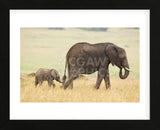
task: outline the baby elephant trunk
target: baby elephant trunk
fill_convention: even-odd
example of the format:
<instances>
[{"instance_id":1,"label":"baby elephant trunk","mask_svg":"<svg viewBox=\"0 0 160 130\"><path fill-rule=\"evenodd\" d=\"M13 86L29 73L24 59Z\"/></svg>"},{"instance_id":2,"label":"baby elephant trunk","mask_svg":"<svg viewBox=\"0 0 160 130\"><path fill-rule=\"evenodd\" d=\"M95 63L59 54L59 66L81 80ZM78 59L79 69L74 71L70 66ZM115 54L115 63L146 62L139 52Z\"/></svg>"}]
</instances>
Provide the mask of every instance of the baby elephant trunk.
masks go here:
<instances>
[{"instance_id":1,"label":"baby elephant trunk","mask_svg":"<svg viewBox=\"0 0 160 130\"><path fill-rule=\"evenodd\" d=\"M60 83L64 83L62 81L58 80L56 80Z\"/></svg>"},{"instance_id":2,"label":"baby elephant trunk","mask_svg":"<svg viewBox=\"0 0 160 130\"><path fill-rule=\"evenodd\" d=\"M66 76L65 73L62 79L64 81L62 82L64 85L66 78Z\"/></svg>"},{"instance_id":3,"label":"baby elephant trunk","mask_svg":"<svg viewBox=\"0 0 160 130\"><path fill-rule=\"evenodd\" d=\"M59 83L63 83L60 78L60 76L58 76L55 80L59 82Z\"/></svg>"}]
</instances>

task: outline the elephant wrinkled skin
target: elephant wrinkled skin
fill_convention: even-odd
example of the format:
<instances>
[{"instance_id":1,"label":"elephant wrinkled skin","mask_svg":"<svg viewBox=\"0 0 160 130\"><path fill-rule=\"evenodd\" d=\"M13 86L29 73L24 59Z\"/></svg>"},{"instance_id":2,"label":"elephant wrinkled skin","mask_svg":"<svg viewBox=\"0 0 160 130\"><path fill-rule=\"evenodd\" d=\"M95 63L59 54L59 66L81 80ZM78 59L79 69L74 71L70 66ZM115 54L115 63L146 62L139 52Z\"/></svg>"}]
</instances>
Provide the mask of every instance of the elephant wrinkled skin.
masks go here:
<instances>
[{"instance_id":1,"label":"elephant wrinkled skin","mask_svg":"<svg viewBox=\"0 0 160 130\"><path fill-rule=\"evenodd\" d=\"M60 80L60 76L58 72L54 69L48 69L40 68L40 70L39 68L35 74L35 86L39 85L38 84L42 85L43 81L48 81L49 86L53 85L54 88L55 85L53 81L54 80L58 81L58 82L62 83Z\"/></svg>"},{"instance_id":2,"label":"elephant wrinkled skin","mask_svg":"<svg viewBox=\"0 0 160 130\"><path fill-rule=\"evenodd\" d=\"M79 42L81 43L77 43L70 48L66 56L66 61L64 74L63 79L63 86L65 90L70 84L71 89L72 87L73 89L73 80L77 78L80 74L91 74L97 71L98 71L98 74L96 83L95 88L98 89L100 85L102 80L104 79L105 81L106 88L108 88L110 87L109 68L108 69L110 62L113 66L116 65L120 69L119 73L119 77L122 79L126 79L128 76L130 71L126 53L124 49L112 43L106 42L108 43L102 43L92 44L84 42ZM66 78L66 69L68 65L68 76L69 78L67 82L65 82ZM122 73L122 69L126 70L125 71L124 76Z\"/></svg>"}]
</instances>

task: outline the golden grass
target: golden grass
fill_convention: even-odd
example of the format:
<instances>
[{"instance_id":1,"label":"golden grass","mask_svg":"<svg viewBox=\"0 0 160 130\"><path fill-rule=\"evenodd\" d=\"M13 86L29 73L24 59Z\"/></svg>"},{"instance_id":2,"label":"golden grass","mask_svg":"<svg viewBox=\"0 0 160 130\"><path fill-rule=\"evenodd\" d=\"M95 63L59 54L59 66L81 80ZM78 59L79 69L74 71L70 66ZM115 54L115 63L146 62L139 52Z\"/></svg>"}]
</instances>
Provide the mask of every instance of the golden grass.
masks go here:
<instances>
[{"instance_id":1,"label":"golden grass","mask_svg":"<svg viewBox=\"0 0 160 130\"><path fill-rule=\"evenodd\" d=\"M65 90L61 88L60 89L61 84L55 81L56 86L54 89L53 87L49 87L47 82L43 82L42 86L37 86L35 89L34 82L34 78L35 77L25 75L21 76L21 87L20 96L21 102L139 102L140 98L139 80L138 78L134 79L126 78L128 79L123 80L116 78L111 78L111 88L106 90L105 86L104 81L102 82L100 87L98 90L94 89L94 86L96 82L96 78L89 78L85 77L74 80L73 90L68 88Z\"/></svg>"}]
</instances>

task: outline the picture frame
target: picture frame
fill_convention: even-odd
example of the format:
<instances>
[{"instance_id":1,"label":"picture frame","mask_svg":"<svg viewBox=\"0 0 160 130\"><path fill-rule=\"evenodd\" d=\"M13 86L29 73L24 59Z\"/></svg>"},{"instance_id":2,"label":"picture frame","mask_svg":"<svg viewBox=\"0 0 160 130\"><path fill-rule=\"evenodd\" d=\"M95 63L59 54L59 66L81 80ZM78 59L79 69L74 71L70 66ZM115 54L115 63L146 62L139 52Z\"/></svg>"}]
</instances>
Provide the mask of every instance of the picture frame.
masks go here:
<instances>
[{"instance_id":1,"label":"picture frame","mask_svg":"<svg viewBox=\"0 0 160 130\"><path fill-rule=\"evenodd\" d=\"M17 5L17 2L13 7L12 3L8 2L4 4L1 4L5 6L4 7L1 12L4 17L5 29L2 24L2 29L4 30L2 39L6 44L2 44L3 48L2 52L3 58L2 60L5 61L2 65L7 67L2 72L6 74L5 75L2 79L2 81L4 81L2 86L6 86L2 88L1 87L2 92L1 97L2 101L1 114L2 112L1 120L0 125L1 123L1 128L9 129L12 128L22 128L25 126L32 129L33 128L46 128L44 127L51 128L65 128L74 127L72 128L77 128L77 126L81 128L89 127L90 128L97 127L115 128L113 129L120 128L126 128L130 129L135 128L135 129L142 128L150 129L159 128L158 122L159 122L157 118L159 114L158 110L159 110L157 105L159 97L158 96L158 91L154 88L157 88L155 86L159 87L158 86L157 82L153 82L154 78L150 77L151 82L150 87L150 105L151 109L150 114L150 120L140 120L136 121L130 120L111 120L113 121L107 120L75 120L22 120L24 121L18 120L10 120L10 87L9 89L10 84L10 80L9 74L10 76L10 71L9 67L10 63L9 56L10 58L10 47L9 34L10 30L9 21L10 21L9 16L9 10L12 9L22 8L25 9L27 5L21 4ZM90 9L92 8L101 10L102 9L138 9L149 9L151 13L151 24L150 29L151 27L151 44L150 42L151 49L159 49L153 46L152 42L156 42L158 37L154 35L156 31L156 26L158 22L157 17L158 17L158 13L156 13L158 9L156 2L147 1L152 4L149 6L147 4L140 7L139 6L134 4L134 6L128 7L121 4L116 6L117 7L111 6L113 4L109 4L109 6L104 7L104 5L101 6L101 9L98 4L97 7L85 7L80 9ZM50 7L50 6L45 8L45 7L41 5L43 3L41 3L35 7L31 7L29 3L30 8L39 9L39 8L44 9L58 9L62 9L58 3L57 1L58 6ZM155 51L151 50L151 53L154 58L151 57L152 64L153 62L155 66L157 65L158 66L157 62L153 60L158 53L158 51ZM152 77L157 71L156 68L157 67L154 67L151 72ZM72 8L72 10L74 5L71 6L73 7L69 7L66 9ZM75 4L74 8L79 9ZM151 6L152 5L154 5L154 8ZM83 124L84 126L80 125Z\"/></svg>"},{"instance_id":2,"label":"picture frame","mask_svg":"<svg viewBox=\"0 0 160 130\"><path fill-rule=\"evenodd\" d=\"M101 11L95 10L51 10L47 11L43 10L30 11L26 10L21 11L17 10L10 10L10 28L12 33L10 33L11 61L10 72L11 78L10 93L13 93L10 97L10 119L78 119L149 119L149 90L148 83L144 82L147 78L146 75L148 75L145 67L143 67L146 60L142 55L148 55L145 50L149 50L149 39L145 38L149 35L148 30L149 30L146 19L149 19L149 11L145 10L128 10L127 12L124 10L115 10L117 11L105 10ZM96 41L107 41L110 37L110 41L114 41L118 39L123 39L116 42L121 43L121 45L129 54L130 58L127 60L130 60L134 73L129 74L130 80L128 77L123 83L119 81L118 85L114 84L111 90L108 90L103 95L103 88L101 93L90 89L88 95L86 89L93 85L91 80L95 81L94 76L91 78L89 74L80 79L78 85L74 87L73 91L64 91L64 96L62 89L58 89L60 86L55 87L55 89L49 88L46 85L42 84L46 89L39 86L36 90L33 85L34 77L30 78L24 74L30 74L25 71L26 66L30 73L34 73L39 65L42 69L42 66L47 67L49 65L57 70L63 69L65 61L57 66L55 65L61 59L63 60L66 50L72 45L68 45L76 40L78 42L82 40L91 41L96 37ZM101 32L93 31L86 31L86 29L102 29L97 27L102 26L108 26L108 31ZM62 56L56 59L53 54L55 51ZM52 27L63 27L63 30L56 30ZM36 51L25 63L25 59L32 53ZM110 73L114 72L115 66L113 70L110 65L109 67ZM139 56L140 58L140 72L141 74L139 78ZM77 16L76 21L72 22L72 18ZM55 41L55 39L63 39L66 41ZM92 35L90 39L86 34ZM26 52L28 47L28 51L32 49L32 52ZM79 33L83 34L82 39L79 34ZM96 111L100 107L102 111ZM16 49L21 47L20 52ZM128 35L129 40L126 39L126 35ZM111 77L118 77L112 74ZM118 82L117 78L113 83ZM42 16L46 21L42 21ZM100 23L98 19L103 19ZM65 35L69 35L68 40ZM138 53L140 47L140 57ZM134 49L137 53L132 53ZM45 60L48 56L49 61ZM30 41L26 42L28 38L28 36ZM73 84L76 84L77 78ZM64 20L67 16L68 20ZM118 17L123 19L120 21ZM29 19L33 19L29 23ZM85 21L81 21L81 19L85 19ZM82 27L86 27L84 31ZM110 50L107 49L106 52L109 52ZM39 54L39 50L43 50ZM41 61L37 61L38 57ZM26 78L28 82L24 82ZM42 93L42 95L38 95L38 93ZM118 36L121 32L121 37ZM80 85L81 81L84 84ZM19 85L20 89L20 96L19 93ZM33 58L37 55L36 59ZM62 110L66 107L65 111ZM113 22L119 20L119 22ZM125 47L127 44L129 47ZM50 53L46 55L48 51ZM17 58L21 56L21 59ZM22 70L19 72L19 68ZM19 77L19 73L22 75ZM118 107L120 109L114 109ZM33 108L30 111L29 108ZM81 111L78 114L77 111ZM23 84L28 84L27 86ZM81 88L86 85L86 87ZM78 35L74 34L78 33ZM108 34L112 33L112 35ZM89 63L91 63L88 59ZM34 102L36 103L29 103Z\"/></svg>"}]
</instances>

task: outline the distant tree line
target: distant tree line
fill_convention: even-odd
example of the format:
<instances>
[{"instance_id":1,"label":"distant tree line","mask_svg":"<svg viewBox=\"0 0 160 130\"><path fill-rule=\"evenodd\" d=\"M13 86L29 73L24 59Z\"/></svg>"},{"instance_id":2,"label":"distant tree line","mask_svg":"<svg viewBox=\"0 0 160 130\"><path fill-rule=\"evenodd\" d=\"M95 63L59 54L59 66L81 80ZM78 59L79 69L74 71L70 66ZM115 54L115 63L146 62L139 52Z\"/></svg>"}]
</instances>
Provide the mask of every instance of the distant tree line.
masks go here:
<instances>
[{"instance_id":1,"label":"distant tree line","mask_svg":"<svg viewBox=\"0 0 160 130\"><path fill-rule=\"evenodd\" d=\"M93 28L78 28L76 29L81 29L87 31L107 31L108 28L100 28L97 27ZM47 29L60 30L65 30L65 28L58 27L56 28L51 27Z\"/></svg>"},{"instance_id":2,"label":"distant tree line","mask_svg":"<svg viewBox=\"0 0 160 130\"><path fill-rule=\"evenodd\" d=\"M60 27L54 28L51 27L47 29L59 30L64 30L66 28L62 28Z\"/></svg>"},{"instance_id":3,"label":"distant tree line","mask_svg":"<svg viewBox=\"0 0 160 130\"><path fill-rule=\"evenodd\" d=\"M94 28L78 28L80 29L88 31L107 31L108 28L100 28L96 27Z\"/></svg>"},{"instance_id":4,"label":"distant tree line","mask_svg":"<svg viewBox=\"0 0 160 130\"><path fill-rule=\"evenodd\" d=\"M76 29L79 29L87 31L103 31L104 32L108 30L108 28L98 27L93 27L95 28L90 27L92 28L86 27L87 28L81 27ZM60 30L65 30L66 28L59 27L55 28L54 27L51 27L47 29ZM130 27L124 27L127 29L139 29L139 27L132 27L128 28Z\"/></svg>"},{"instance_id":5,"label":"distant tree line","mask_svg":"<svg viewBox=\"0 0 160 130\"><path fill-rule=\"evenodd\" d=\"M125 27L125 29L139 29L139 27Z\"/></svg>"}]
</instances>

